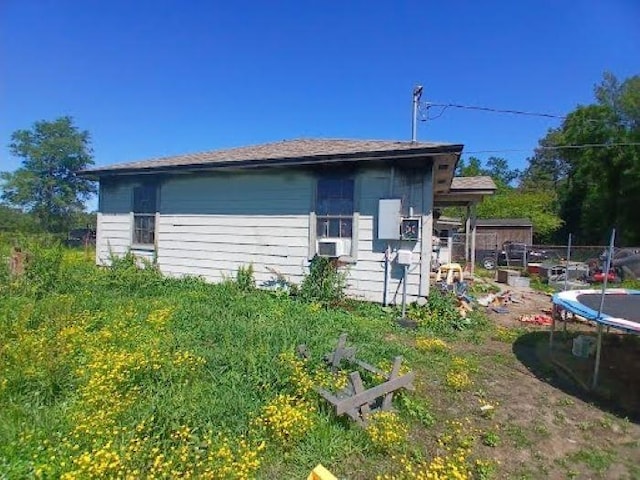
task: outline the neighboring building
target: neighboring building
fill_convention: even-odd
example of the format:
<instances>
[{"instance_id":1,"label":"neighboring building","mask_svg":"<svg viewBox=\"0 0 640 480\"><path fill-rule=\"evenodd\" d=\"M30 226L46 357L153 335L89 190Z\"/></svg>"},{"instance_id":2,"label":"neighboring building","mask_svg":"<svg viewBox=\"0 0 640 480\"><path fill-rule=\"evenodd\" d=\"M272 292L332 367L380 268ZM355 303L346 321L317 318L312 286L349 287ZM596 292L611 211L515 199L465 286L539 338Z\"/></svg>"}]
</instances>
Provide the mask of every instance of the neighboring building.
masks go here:
<instances>
[{"instance_id":1,"label":"neighboring building","mask_svg":"<svg viewBox=\"0 0 640 480\"><path fill-rule=\"evenodd\" d=\"M516 243L521 243L531 246L533 243L533 223L528 219L523 219L477 219L476 224L476 249L482 251L500 249L505 242L510 241Z\"/></svg>"},{"instance_id":2,"label":"neighboring building","mask_svg":"<svg viewBox=\"0 0 640 480\"><path fill-rule=\"evenodd\" d=\"M253 264L258 286L272 286L277 273L299 283L307 271L310 260L316 255L336 257L348 267L348 295L373 301L393 303L400 301L404 268L397 260L410 262L407 284L409 300L428 295L432 250L433 210L436 205L470 205L496 190L494 185L451 188L454 171L463 146L454 144L384 141L302 139L94 168L80 173L99 180L100 186L96 256L98 264L108 264L112 255L123 255L128 251L156 262L163 274L172 276L195 275L215 282L234 275L240 266ZM397 255L400 250L411 254ZM399 238L403 226L404 239Z\"/></svg>"}]
</instances>

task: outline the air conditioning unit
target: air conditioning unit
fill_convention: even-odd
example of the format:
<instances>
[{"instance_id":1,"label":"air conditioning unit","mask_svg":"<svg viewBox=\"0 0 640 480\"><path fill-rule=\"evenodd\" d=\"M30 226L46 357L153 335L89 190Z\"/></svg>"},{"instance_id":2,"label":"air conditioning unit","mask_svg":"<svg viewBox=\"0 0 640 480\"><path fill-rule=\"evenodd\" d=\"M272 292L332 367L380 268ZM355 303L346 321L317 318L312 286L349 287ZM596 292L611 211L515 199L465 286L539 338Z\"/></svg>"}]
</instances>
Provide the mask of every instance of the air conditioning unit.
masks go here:
<instances>
[{"instance_id":1,"label":"air conditioning unit","mask_svg":"<svg viewBox=\"0 0 640 480\"><path fill-rule=\"evenodd\" d=\"M319 256L335 258L340 257L343 253L343 244L341 240L319 240L318 243L317 253Z\"/></svg>"}]
</instances>

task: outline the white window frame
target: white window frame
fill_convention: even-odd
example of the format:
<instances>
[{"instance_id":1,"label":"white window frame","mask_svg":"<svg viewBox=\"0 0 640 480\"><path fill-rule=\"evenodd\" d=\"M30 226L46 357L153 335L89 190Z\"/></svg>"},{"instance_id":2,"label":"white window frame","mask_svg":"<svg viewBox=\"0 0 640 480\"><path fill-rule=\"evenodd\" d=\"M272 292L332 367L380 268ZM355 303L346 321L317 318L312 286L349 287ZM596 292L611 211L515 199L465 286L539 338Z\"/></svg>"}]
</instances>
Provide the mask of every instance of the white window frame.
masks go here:
<instances>
[{"instance_id":1,"label":"white window frame","mask_svg":"<svg viewBox=\"0 0 640 480\"><path fill-rule=\"evenodd\" d=\"M319 239L337 240L338 239L350 239L353 235L353 220L355 189L355 180L350 177L325 177L316 179L316 234ZM335 197L329 196L326 201L347 199L351 204L351 209L350 213L328 212L321 214L318 213L319 192L320 192L319 186L321 182L350 182L351 198L339 196ZM336 235L330 235L330 222L336 222L338 231ZM348 221L350 225L349 230L349 235L343 234L343 220ZM326 221L325 232L317 231L321 221Z\"/></svg>"},{"instance_id":2,"label":"white window frame","mask_svg":"<svg viewBox=\"0 0 640 480\"><path fill-rule=\"evenodd\" d=\"M318 240L350 240L350 251L346 254L339 256L340 261L347 263L356 263L357 259L358 245L359 217L360 176L346 172L343 174L321 175L313 177L313 185L312 189L313 193L311 201L309 220L309 248L308 259L310 260L314 258L318 251ZM348 215L318 215L317 211L318 189L318 185L321 180L334 179L347 179L353 181L353 211L351 217L351 237L327 237L318 235L317 228L319 218L346 218Z\"/></svg>"},{"instance_id":3,"label":"white window frame","mask_svg":"<svg viewBox=\"0 0 640 480\"><path fill-rule=\"evenodd\" d=\"M158 213L159 189L157 184L153 183L135 185L132 190L132 209L131 213L132 243L132 248L140 250L155 250L157 239ZM154 203L153 208L146 212L138 211L138 207L135 200L136 194L136 189L154 189L153 195ZM141 229L137 228L137 219L148 218L152 225L152 230L148 229L147 233L152 235L153 238L151 242L140 242L137 234Z\"/></svg>"}]
</instances>

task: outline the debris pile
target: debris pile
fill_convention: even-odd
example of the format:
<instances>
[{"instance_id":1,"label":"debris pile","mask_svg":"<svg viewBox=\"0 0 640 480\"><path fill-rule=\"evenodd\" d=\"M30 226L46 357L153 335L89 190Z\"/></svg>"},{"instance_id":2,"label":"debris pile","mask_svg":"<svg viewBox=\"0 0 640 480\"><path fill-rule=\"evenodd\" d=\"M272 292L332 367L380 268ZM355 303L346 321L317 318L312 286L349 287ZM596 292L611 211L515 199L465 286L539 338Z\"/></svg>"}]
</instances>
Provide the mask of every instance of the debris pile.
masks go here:
<instances>
[{"instance_id":1,"label":"debris pile","mask_svg":"<svg viewBox=\"0 0 640 480\"><path fill-rule=\"evenodd\" d=\"M520 304L524 301L523 297L516 294L509 290L495 294L490 294L480 298L477 301L479 305L486 307L497 313L502 314L510 313L508 307L511 304Z\"/></svg>"},{"instance_id":2,"label":"debris pile","mask_svg":"<svg viewBox=\"0 0 640 480\"><path fill-rule=\"evenodd\" d=\"M522 315L519 319L520 322L527 323L544 326L551 326L553 321L551 316L546 314L539 314L535 315Z\"/></svg>"}]
</instances>

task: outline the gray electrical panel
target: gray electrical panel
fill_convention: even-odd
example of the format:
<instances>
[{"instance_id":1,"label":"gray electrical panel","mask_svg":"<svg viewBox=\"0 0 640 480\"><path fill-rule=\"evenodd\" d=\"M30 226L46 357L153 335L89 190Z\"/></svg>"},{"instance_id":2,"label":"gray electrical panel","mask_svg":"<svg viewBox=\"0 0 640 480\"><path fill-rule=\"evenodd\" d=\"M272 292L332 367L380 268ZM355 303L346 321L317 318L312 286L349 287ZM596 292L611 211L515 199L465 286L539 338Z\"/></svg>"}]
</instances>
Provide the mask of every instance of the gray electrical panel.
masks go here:
<instances>
[{"instance_id":1,"label":"gray electrical panel","mask_svg":"<svg viewBox=\"0 0 640 480\"><path fill-rule=\"evenodd\" d=\"M383 240L400 240L401 206L401 199L379 199L378 226L378 239Z\"/></svg>"}]
</instances>

